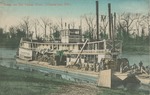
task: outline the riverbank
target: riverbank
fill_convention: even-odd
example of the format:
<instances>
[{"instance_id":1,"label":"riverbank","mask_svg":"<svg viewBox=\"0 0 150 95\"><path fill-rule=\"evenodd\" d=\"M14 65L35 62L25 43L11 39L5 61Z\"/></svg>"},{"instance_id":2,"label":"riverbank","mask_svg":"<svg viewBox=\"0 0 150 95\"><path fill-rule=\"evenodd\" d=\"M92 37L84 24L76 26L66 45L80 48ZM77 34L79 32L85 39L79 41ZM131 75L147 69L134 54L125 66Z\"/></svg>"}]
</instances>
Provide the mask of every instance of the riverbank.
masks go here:
<instances>
[{"instance_id":1,"label":"riverbank","mask_svg":"<svg viewBox=\"0 0 150 95\"><path fill-rule=\"evenodd\" d=\"M123 53L139 54L150 54L150 45L136 45L130 44L132 45L124 45L123 47L123 51L122 49Z\"/></svg>"},{"instance_id":2,"label":"riverbank","mask_svg":"<svg viewBox=\"0 0 150 95\"><path fill-rule=\"evenodd\" d=\"M122 89L115 89L101 88L94 86L85 84L81 84L61 79L59 79L50 75L46 75L46 74L35 71L29 72L30 71L17 70L0 66L0 95L111 95L109 94L114 95L149 95L149 92L145 91L137 90L139 91L126 91Z\"/></svg>"}]
</instances>

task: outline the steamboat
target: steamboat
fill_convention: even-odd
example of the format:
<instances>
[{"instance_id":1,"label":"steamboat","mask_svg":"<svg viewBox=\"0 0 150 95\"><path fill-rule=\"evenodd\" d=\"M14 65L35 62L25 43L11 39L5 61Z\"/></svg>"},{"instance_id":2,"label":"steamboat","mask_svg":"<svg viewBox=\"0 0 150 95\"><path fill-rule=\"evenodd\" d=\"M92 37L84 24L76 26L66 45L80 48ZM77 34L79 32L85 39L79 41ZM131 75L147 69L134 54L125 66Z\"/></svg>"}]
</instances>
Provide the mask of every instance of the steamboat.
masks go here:
<instances>
[{"instance_id":1,"label":"steamboat","mask_svg":"<svg viewBox=\"0 0 150 95\"><path fill-rule=\"evenodd\" d=\"M113 51L113 47L112 43L114 43L110 40L94 41L88 41L88 39L84 39L84 42L83 39L81 36L82 35L80 29L64 29L66 30L61 30L61 37L60 41L56 41L48 42L47 41L39 42L35 40L30 41L23 38L21 39L18 54L18 58L21 59L29 61L36 60L40 59L41 61L50 62L47 64L56 65L64 65L66 66L79 64L83 66L88 65L86 64L92 65L96 65L100 63L102 58L111 58L120 54L121 54L122 50L122 42L120 41L115 41L115 51ZM43 56L43 60L42 58Z\"/></svg>"},{"instance_id":2,"label":"steamboat","mask_svg":"<svg viewBox=\"0 0 150 95\"><path fill-rule=\"evenodd\" d=\"M21 38L19 47L18 49L16 61L20 64L23 63L30 65L42 67L44 67L48 69L52 72L53 71L62 74L62 72L68 73L71 77L73 75L74 77L83 79L87 80L89 79L93 81L98 85L106 87L112 87L112 80L118 81L116 77L116 76L120 78L119 79L123 80L127 80L126 78L128 77L128 73L121 74L115 72L125 72L129 67L129 61L125 59L118 59L120 56L122 52L122 41L118 40L115 40L114 36L114 32L110 29L114 28L112 26L113 23L111 17L110 4L108 5L109 11L109 39L99 39L99 28L98 17L99 19L98 12L98 1L96 1L97 22L97 39L93 40L88 39L83 37L82 34L82 29L75 29L73 28L63 29L59 31L60 35L60 37L56 39L48 40L35 40L27 38ZM136 83L139 83L139 80L135 77L133 78L137 80Z\"/></svg>"},{"instance_id":3,"label":"steamboat","mask_svg":"<svg viewBox=\"0 0 150 95\"><path fill-rule=\"evenodd\" d=\"M86 75L89 77L93 77L93 76L97 79L95 80L96 82L98 77L100 69L101 70L112 69L113 71L117 70L116 65L115 59L121 54L122 50L122 43L121 41L117 41L112 42L112 40L88 41L90 40L86 39L83 39L81 35L81 30L79 29L65 29L60 31L61 35L59 40L47 41L43 41L31 40L23 38L20 40L20 44L17 55L18 55L16 59L17 63L26 63L32 65L49 67L50 69L59 70L60 70L60 72L66 71L64 72L70 72L75 74L81 74L81 76ZM113 43L115 42L115 50L114 52L114 47ZM105 63L104 61L110 61Z\"/></svg>"}]
</instances>

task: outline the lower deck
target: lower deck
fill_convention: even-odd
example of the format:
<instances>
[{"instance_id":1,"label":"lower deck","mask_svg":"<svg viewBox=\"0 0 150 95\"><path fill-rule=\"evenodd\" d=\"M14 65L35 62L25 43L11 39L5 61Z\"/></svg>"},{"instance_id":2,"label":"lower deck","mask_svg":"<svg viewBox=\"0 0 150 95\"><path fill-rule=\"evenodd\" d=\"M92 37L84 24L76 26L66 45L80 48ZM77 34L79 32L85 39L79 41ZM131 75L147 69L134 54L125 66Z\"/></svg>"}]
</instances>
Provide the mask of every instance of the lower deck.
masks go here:
<instances>
[{"instance_id":1,"label":"lower deck","mask_svg":"<svg viewBox=\"0 0 150 95\"><path fill-rule=\"evenodd\" d=\"M68 68L65 66L56 66L48 65L48 63L46 62L32 61L28 61L22 60L17 58L16 61L18 64L19 65L24 65L22 66L27 67L38 70L48 73L53 73L62 75L63 78L68 78L66 79L75 81L75 78L78 82L80 79L80 81L93 84L96 85L98 84L98 81L100 77L100 74L101 70L100 72L90 71L85 71L84 69L80 69L80 70L72 68ZM114 72L113 75L117 76L119 79L123 81L124 79L128 77L128 73L124 73ZM144 75L137 75L139 76L135 76L142 82L140 83L148 85L150 83L150 79L149 78L145 78L141 77ZM104 69L103 71L105 71ZM101 77L103 77L102 75Z\"/></svg>"},{"instance_id":2,"label":"lower deck","mask_svg":"<svg viewBox=\"0 0 150 95\"><path fill-rule=\"evenodd\" d=\"M97 85L97 81L99 72L87 71L74 69L72 68L66 68L66 66L52 66L47 64L49 63L45 62L31 61L27 61L19 59L16 59L16 61L19 66L21 65L21 67L26 68L31 68L35 70L37 70L41 72L48 73L52 73L56 74L61 75L62 78L73 81L81 82L81 81L85 83L89 83L93 85Z\"/></svg>"}]
</instances>

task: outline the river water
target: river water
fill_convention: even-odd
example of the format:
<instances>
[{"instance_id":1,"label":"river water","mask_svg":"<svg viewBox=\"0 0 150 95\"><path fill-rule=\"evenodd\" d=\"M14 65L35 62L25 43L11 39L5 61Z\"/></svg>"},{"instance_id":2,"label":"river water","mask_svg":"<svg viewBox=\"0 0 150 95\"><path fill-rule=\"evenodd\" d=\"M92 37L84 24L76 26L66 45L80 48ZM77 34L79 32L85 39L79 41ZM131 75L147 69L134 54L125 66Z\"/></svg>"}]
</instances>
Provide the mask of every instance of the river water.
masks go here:
<instances>
[{"instance_id":1,"label":"river water","mask_svg":"<svg viewBox=\"0 0 150 95\"><path fill-rule=\"evenodd\" d=\"M133 65L134 63L138 65L139 62L142 61L144 65L145 66L150 65L150 54L148 53L143 53L145 54L141 53L143 54L137 53L124 53L119 57L126 58L129 60L130 65ZM0 64L8 64L9 65L11 63L16 63L14 57L16 53L16 49L12 49L0 48Z\"/></svg>"},{"instance_id":2,"label":"river water","mask_svg":"<svg viewBox=\"0 0 150 95\"><path fill-rule=\"evenodd\" d=\"M0 48L0 64L6 66L7 67L11 67L11 65L16 63L15 59L16 51L15 49L12 49Z\"/></svg>"}]
</instances>

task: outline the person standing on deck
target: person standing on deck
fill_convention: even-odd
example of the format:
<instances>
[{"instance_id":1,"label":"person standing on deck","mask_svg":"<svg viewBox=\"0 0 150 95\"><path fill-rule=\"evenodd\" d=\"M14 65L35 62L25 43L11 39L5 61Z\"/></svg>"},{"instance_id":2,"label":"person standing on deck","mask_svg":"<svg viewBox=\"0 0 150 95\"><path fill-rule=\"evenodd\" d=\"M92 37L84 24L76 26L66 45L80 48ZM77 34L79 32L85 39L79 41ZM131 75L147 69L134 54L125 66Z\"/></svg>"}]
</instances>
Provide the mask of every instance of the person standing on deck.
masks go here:
<instances>
[{"instance_id":1,"label":"person standing on deck","mask_svg":"<svg viewBox=\"0 0 150 95\"><path fill-rule=\"evenodd\" d=\"M139 65L141 73L142 73L142 69L143 63L144 62L140 61Z\"/></svg>"},{"instance_id":2,"label":"person standing on deck","mask_svg":"<svg viewBox=\"0 0 150 95\"><path fill-rule=\"evenodd\" d=\"M121 62L120 67L120 73L123 73L123 62Z\"/></svg>"}]
</instances>

